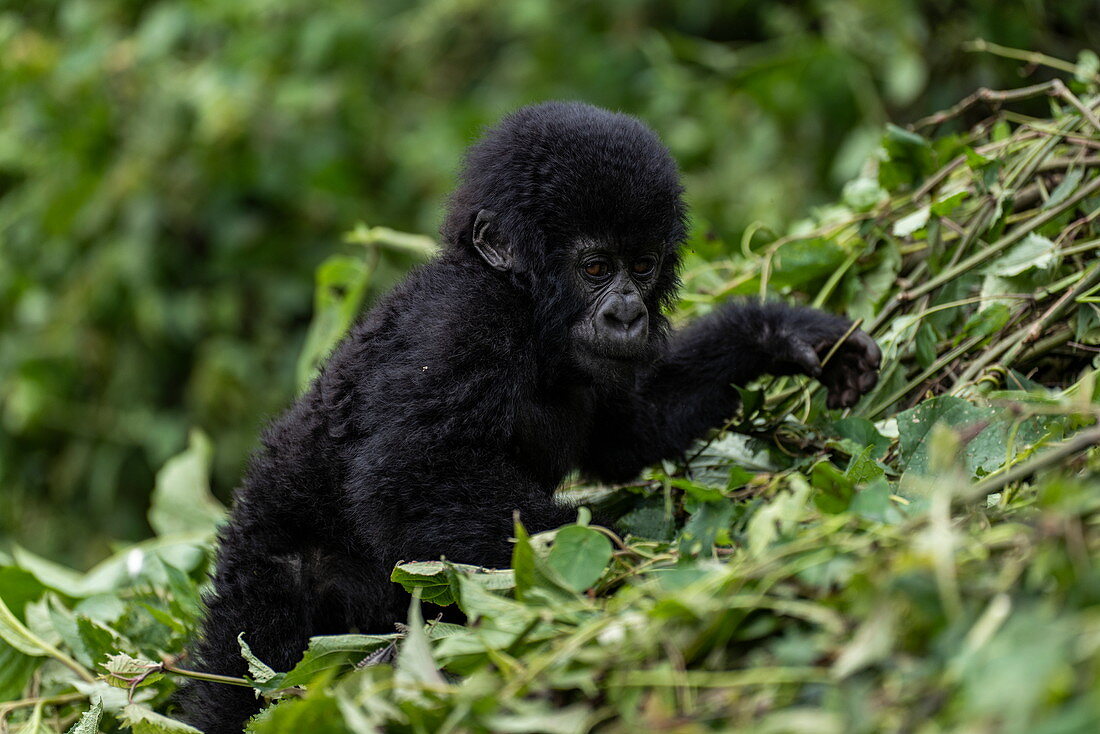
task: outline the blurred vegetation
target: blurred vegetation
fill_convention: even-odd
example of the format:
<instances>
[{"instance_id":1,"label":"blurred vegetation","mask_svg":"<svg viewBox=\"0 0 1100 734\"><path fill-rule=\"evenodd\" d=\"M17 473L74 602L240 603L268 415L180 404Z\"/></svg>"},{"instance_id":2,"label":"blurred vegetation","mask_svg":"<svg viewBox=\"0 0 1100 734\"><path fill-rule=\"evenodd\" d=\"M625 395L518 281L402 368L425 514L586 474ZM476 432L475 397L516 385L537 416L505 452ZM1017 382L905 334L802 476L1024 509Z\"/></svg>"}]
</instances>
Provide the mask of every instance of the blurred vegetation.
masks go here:
<instances>
[{"instance_id":1,"label":"blurred vegetation","mask_svg":"<svg viewBox=\"0 0 1100 734\"><path fill-rule=\"evenodd\" d=\"M962 49L975 36L1074 59L1081 48L1100 47L1100 19L1093 0L1047 2L847 0L717 2L434 0L430 2L258 0L218 3L201 0L4 0L0 2L0 488L0 535L82 566L105 553L109 538L136 540L151 533L144 516L155 469L184 446L191 426L204 428L213 440L213 486L226 499L265 416L282 409L295 393L297 360L311 312L314 269L323 258L342 250L341 235L358 221L432 234L462 150L481 127L521 104L548 98L577 98L641 115L663 135L684 168L689 196L701 227L718 235L707 256L722 257L753 221L781 231L812 205L830 201L859 168L887 118L904 123L953 102L976 88L1018 85L1020 64ZM382 248L370 289L384 290L414 259L399 250Z\"/></svg>"}]
</instances>

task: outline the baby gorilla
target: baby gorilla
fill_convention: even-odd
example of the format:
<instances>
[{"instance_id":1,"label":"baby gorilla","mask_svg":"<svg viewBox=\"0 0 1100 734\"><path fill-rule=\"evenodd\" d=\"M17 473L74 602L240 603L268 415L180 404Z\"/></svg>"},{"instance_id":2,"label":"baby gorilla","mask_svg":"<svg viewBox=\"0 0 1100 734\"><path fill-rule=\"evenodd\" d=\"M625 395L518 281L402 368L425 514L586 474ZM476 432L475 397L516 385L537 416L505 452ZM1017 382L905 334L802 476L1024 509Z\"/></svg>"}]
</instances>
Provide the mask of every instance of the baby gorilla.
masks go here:
<instances>
[{"instance_id":1,"label":"baby gorilla","mask_svg":"<svg viewBox=\"0 0 1100 734\"><path fill-rule=\"evenodd\" d=\"M582 104L549 103L523 109L504 120L469 151L442 230L445 251L377 304L342 342L308 392L266 432L221 535L214 586L194 658L203 671L240 676L247 672L236 638L241 631L258 657L281 671L294 666L311 635L348 632L389 632L407 616L408 596L387 578L396 562L444 557L459 562L506 568L510 562L513 511L533 533L573 521L576 511L553 500L554 488L573 469L602 481L627 481L648 464L681 455L693 441L729 418L739 400L735 388L762 374L810 374L826 385L830 407L851 406L875 384L880 351L865 333L855 330L824 367L820 358L848 331L850 321L814 310L771 303L729 303L683 330L671 333L664 314L676 295L680 247L685 238L685 209L677 166L655 134L636 119ZM182 695L187 718L209 734L238 732L260 705L250 689L195 682Z\"/></svg>"}]
</instances>

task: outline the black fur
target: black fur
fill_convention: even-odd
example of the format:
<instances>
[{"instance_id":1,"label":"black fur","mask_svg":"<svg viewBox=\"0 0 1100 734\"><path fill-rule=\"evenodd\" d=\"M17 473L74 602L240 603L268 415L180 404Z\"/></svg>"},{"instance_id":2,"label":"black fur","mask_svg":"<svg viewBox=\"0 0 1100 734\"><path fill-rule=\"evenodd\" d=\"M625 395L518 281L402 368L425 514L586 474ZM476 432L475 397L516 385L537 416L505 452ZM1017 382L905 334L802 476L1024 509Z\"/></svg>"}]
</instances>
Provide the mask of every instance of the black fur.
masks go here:
<instances>
[{"instance_id":1,"label":"black fur","mask_svg":"<svg viewBox=\"0 0 1100 734\"><path fill-rule=\"evenodd\" d=\"M247 672L236 639L242 630L256 655L280 671L294 666L311 635L347 632L389 632L405 618L409 598L387 577L397 561L440 558L502 568L510 563L513 510L533 533L572 522L576 511L553 500L554 488L574 468L602 480L626 481L648 464L681 454L693 440L730 417L737 401L735 388L763 373L807 372L822 377L834 405L851 404L874 383L879 354L871 339L856 331L822 371L816 359L845 333L849 322L817 311L776 305L731 304L671 336L662 312L675 296L685 216L677 167L657 137L636 119L580 104L553 103L526 108L508 118L471 149L443 228L444 254L414 272L345 338L309 391L266 432L221 535L214 586L194 658L202 670L235 676ZM578 328L600 317L608 292L647 313L648 331L627 358L578 351ZM182 693L186 717L209 734L236 733L260 705L249 689L197 682ZM636 253L650 253L659 263L651 275L622 275L619 286L585 276L576 258L602 251L617 274L645 266ZM486 240L473 232L480 211L491 225Z\"/></svg>"}]
</instances>

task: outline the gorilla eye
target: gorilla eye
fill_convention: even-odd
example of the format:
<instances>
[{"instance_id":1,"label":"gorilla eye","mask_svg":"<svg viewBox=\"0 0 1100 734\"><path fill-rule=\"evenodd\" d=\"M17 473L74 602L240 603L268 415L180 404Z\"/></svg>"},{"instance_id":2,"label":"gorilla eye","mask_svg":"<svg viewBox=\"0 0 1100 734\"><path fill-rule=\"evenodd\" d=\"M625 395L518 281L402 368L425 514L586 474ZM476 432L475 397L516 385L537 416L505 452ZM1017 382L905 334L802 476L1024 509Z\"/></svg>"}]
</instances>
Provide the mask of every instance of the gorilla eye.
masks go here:
<instances>
[{"instance_id":1,"label":"gorilla eye","mask_svg":"<svg viewBox=\"0 0 1100 734\"><path fill-rule=\"evenodd\" d=\"M584 272L589 276L595 278L603 278L608 274L609 270L608 264L604 261L600 260L595 260L587 263L583 266Z\"/></svg>"},{"instance_id":2,"label":"gorilla eye","mask_svg":"<svg viewBox=\"0 0 1100 734\"><path fill-rule=\"evenodd\" d=\"M638 275L647 275L653 272L656 266L656 262L655 258L649 257L644 257L638 259L633 262L631 268L634 273Z\"/></svg>"}]
</instances>

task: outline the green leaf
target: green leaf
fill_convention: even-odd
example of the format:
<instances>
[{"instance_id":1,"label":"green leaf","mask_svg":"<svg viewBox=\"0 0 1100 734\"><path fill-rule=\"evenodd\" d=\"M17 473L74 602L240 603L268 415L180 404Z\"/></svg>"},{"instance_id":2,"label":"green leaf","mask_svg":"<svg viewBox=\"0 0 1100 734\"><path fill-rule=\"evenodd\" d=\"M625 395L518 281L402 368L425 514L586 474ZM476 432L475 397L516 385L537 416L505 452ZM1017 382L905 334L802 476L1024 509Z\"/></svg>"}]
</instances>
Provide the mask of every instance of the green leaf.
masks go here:
<instances>
[{"instance_id":1,"label":"green leaf","mask_svg":"<svg viewBox=\"0 0 1100 734\"><path fill-rule=\"evenodd\" d=\"M395 680L406 685L423 686L434 688L443 688L447 685L432 654L428 639L424 630L424 623L420 610L420 601L414 592L409 611L406 637L401 643L395 664Z\"/></svg>"},{"instance_id":2,"label":"green leaf","mask_svg":"<svg viewBox=\"0 0 1100 734\"><path fill-rule=\"evenodd\" d=\"M304 390L317 374L319 367L344 335L356 316L364 298L374 268L365 259L341 255L332 255L317 268L314 304L314 314L308 330L305 344L300 352L297 367L297 381L300 389Z\"/></svg>"},{"instance_id":3,"label":"green leaf","mask_svg":"<svg viewBox=\"0 0 1100 734\"><path fill-rule=\"evenodd\" d=\"M996 409L978 407L960 398L945 395L934 398L898 415L899 451L905 472L917 475L928 475L930 471L931 442L934 426L938 425L969 430L996 419L999 413ZM1005 462L1005 426L998 422L983 428L963 449L964 459L967 470L972 474L993 471Z\"/></svg>"},{"instance_id":4,"label":"green leaf","mask_svg":"<svg viewBox=\"0 0 1100 734\"><path fill-rule=\"evenodd\" d=\"M829 514L836 514L847 510L854 493L854 482L829 461L825 460L816 463L813 467L811 474L811 485L819 491L814 494L814 501L818 508Z\"/></svg>"},{"instance_id":5,"label":"green leaf","mask_svg":"<svg viewBox=\"0 0 1100 734\"><path fill-rule=\"evenodd\" d=\"M102 700L98 697L93 700L91 708L82 714L79 720L68 730L67 734L98 734L99 728L99 724L103 711L103 707Z\"/></svg>"},{"instance_id":6,"label":"green leaf","mask_svg":"<svg viewBox=\"0 0 1100 734\"><path fill-rule=\"evenodd\" d=\"M282 689L307 685L319 676L328 672L351 668L370 654L393 643L398 638L398 634L379 635L345 634L343 635L317 636L310 639L307 649L300 660L293 669L285 673L279 673L260 685L258 681L254 687L265 693L272 693Z\"/></svg>"},{"instance_id":7,"label":"green leaf","mask_svg":"<svg viewBox=\"0 0 1100 734\"><path fill-rule=\"evenodd\" d=\"M888 192L873 178L865 177L851 180L844 186L842 194L843 201L856 212L868 211L889 198Z\"/></svg>"},{"instance_id":8,"label":"green leaf","mask_svg":"<svg viewBox=\"0 0 1100 734\"><path fill-rule=\"evenodd\" d=\"M439 561L420 561L397 564L391 573L391 581L401 584L410 594L414 589L418 589L423 600L440 606L450 605L455 602L455 595L452 589L446 563Z\"/></svg>"},{"instance_id":9,"label":"green leaf","mask_svg":"<svg viewBox=\"0 0 1100 734\"><path fill-rule=\"evenodd\" d=\"M966 190L961 190L945 196L935 201L931 206L931 213L938 217L950 217L955 210L961 205L963 201L969 197L969 192Z\"/></svg>"},{"instance_id":10,"label":"green leaf","mask_svg":"<svg viewBox=\"0 0 1100 734\"><path fill-rule=\"evenodd\" d=\"M79 669L80 665L42 638L35 634L16 617L0 598L0 639L23 654L38 657L50 657Z\"/></svg>"},{"instance_id":11,"label":"green leaf","mask_svg":"<svg viewBox=\"0 0 1100 734\"><path fill-rule=\"evenodd\" d=\"M736 506L727 500L722 502L703 502L698 505L681 532L679 549L685 556L710 555L716 543L721 541L728 545L730 526Z\"/></svg>"},{"instance_id":12,"label":"green leaf","mask_svg":"<svg viewBox=\"0 0 1100 734\"><path fill-rule=\"evenodd\" d=\"M928 147L929 141L918 134L900 127L892 123L887 123L886 130L886 134L889 139L910 145L920 147Z\"/></svg>"},{"instance_id":13,"label":"green leaf","mask_svg":"<svg viewBox=\"0 0 1100 734\"><path fill-rule=\"evenodd\" d=\"M1079 52L1074 74L1077 81L1084 84L1095 83L1100 77L1100 58L1094 50L1085 48Z\"/></svg>"},{"instance_id":14,"label":"green leaf","mask_svg":"<svg viewBox=\"0 0 1100 734\"><path fill-rule=\"evenodd\" d=\"M1033 268L1045 270L1051 267L1055 261L1056 255L1056 248L1054 243L1046 237L1031 233L1020 242L1008 250L1005 254L991 262L983 271L988 275L1003 277L1015 276Z\"/></svg>"},{"instance_id":15,"label":"green leaf","mask_svg":"<svg viewBox=\"0 0 1100 734\"><path fill-rule=\"evenodd\" d=\"M268 682L277 675L276 671L263 662L254 654L244 638L244 632L240 632L237 637L241 652L247 663L249 674L256 683L263 684Z\"/></svg>"},{"instance_id":16,"label":"green leaf","mask_svg":"<svg viewBox=\"0 0 1100 734\"><path fill-rule=\"evenodd\" d=\"M148 517L150 524L158 535L165 535L185 533L214 533L219 523L225 519L226 510L210 493L209 477L212 459L212 446L205 434L198 430L192 430L188 448L184 451L166 462L157 474Z\"/></svg>"},{"instance_id":17,"label":"green leaf","mask_svg":"<svg viewBox=\"0 0 1100 734\"><path fill-rule=\"evenodd\" d=\"M793 530L801 520L805 512L806 503L812 488L802 475L791 474L789 485L793 491L777 493L768 503L757 511L749 521L746 530L749 549L753 556L758 558L764 556L767 549L772 543Z\"/></svg>"},{"instance_id":18,"label":"green leaf","mask_svg":"<svg viewBox=\"0 0 1100 734\"><path fill-rule=\"evenodd\" d=\"M1002 302L995 302L983 308L971 316L963 326L958 337L960 340L968 336L978 336L985 337L998 333L1007 323L1011 316L1011 309Z\"/></svg>"},{"instance_id":19,"label":"green leaf","mask_svg":"<svg viewBox=\"0 0 1100 734\"><path fill-rule=\"evenodd\" d=\"M927 368L935 362L937 355L938 336L934 326L925 319L918 328L914 344L914 355L920 367Z\"/></svg>"},{"instance_id":20,"label":"green leaf","mask_svg":"<svg viewBox=\"0 0 1100 734\"><path fill-rule=\"evenodd\" d=\"M48 599L50 620L55 630L59 633L64 644L78 661L90 668L94 667L103 657L118 649L117 634L108 628L102 626L83 616L78 616L62 605L54 594L49 594Z\"/></svg>"},{"instance_id":21,"label":"green leaf","mask_svg":"<svg viewBox=\"0 0 1100 734\"><path fill-rule=\"evenodd\" d=\"M856 416L850 416L835 421L832 425L833 429L837 435L852 442L857 450L852 452L853 455L868 447L872 447L871 458L882 458L891 445L891 440L882 435L869 420Z\"/></svg>"},{"instance_id":22,"label":"green leaf","mask_svg":"<svg viewBox=\"0 0 1100 734\"><path fill-rule=\"evenodd\" d=\"M0 701L13 700L19 698L28 684L32 675L43 661L41 657L30 656L5 643L0 642Z\"/></svg>"},{"instance_id":23,"label":"green leaf","mask_svg":"<svg viewBox=\"0 0 1100 734\"><path fill-rule=\"evenodd\" d=\"M323 691L303 698L285 699L263 710L250 721L246 730L249 734L363 734L379 731L378 729L361 730L349 728L335 698Z\"/></svg>"},{"instance_id":24,"label":"green leaf","mask_svg":"<svg viewBox=\"0 0 1100 734\"><path fill-rule=\"evenodd\" d=\"M574 591L582 592L590 587L599 579L611 558L613 549L610 541L606 535L589 527L574 525L563 528L557 532L554 542L546 561Z\"/></svg>"},{"instance_id":25,"label":"green leaf","mask_svg":"<svg viewBox=\"0 0 1100 734\"><path fill-rule=\"evenodd\" d=\"M1050 195L1040 208L1044 210L1052 208L1066 200L1079 186L1084 176L1084 169L1079 167L1069 168L1062 180Z\"/></svg>"},{"instance_id":26,"label":"green leaf","mask_svg":"<svg viewBox=\"0 0 1100 734\"><path fill-rule=\"evenodd\" d=\"M925 227L929 220L931 209L930 205L925 205L920 207L910 214L895 221L892 230L893 235L897 237L907 237Z\"/></svg>"},{"instance_id":27,"label":"green leaf","mask_svg":"<svg viewBox=\"0 0 1100 734\"><path fill-rule=\"evenodd\" d=\"M515 540L512 563L515 575L516 589L516 599L530 603L540 603L549 605L575 600L575 593L557 573L544 559L537 557L531 543L530 537L517 517L515 521Z\"/></svg>"},{"instance_id":28,"label":"green leaf","mask_svg":"<svg viewBox=\"0 0 1100 734\"><path fill-rule=\"evenodd\" d=\"M440 606L445 606L455 603L458 591L454 576L461 573L487 589L502 590L514 588L515 584L514 574L511 569L491 569L465 564L457 564L444 561L421 561L397 564L391 573L391 580L402 585L409 593L419 588L422 600Z\"/></svg>"},{"instance_id":29,"label":"green leaf","mask_svg":"<svg viewBox=\"0 0 1100 734\"><path fill-rule=\"evenodd\" d=\"M131 728L135 734L203 734L200 730L179 721L157 713L147 707L140 704L133 703L124 707L121 714L120 721Z\"/></svg>"},{"instance_id":30,"label":"green leaf","mask_svg":"<svg viewBox=\"0 0 1100 734\"><path fill-rule=\"evenodd\" d=\"M112 687L127 689L143 687L155 683L164 677L160 664L136 658L124 653L108 655L106 662L101 664L107 672L99 677Z\"/></svg>"},{"instance_id":31,"label":"green leaf","mask_svg":"<svg viewBox=\"0 0 1100 734\"><path fill-rule=\"evenodd\" d=\"M845 476L856 485L867 484L885 476L885 469L871 457L876 447L868 446L861 453L852 456L848 466L845 471Z\"/></svg>"}]
</instances>

